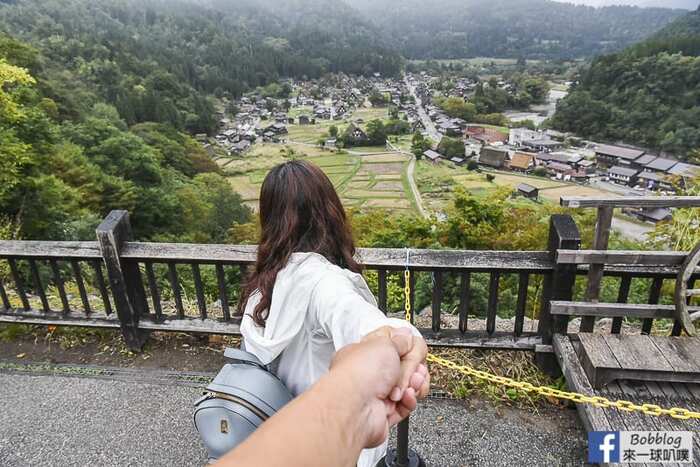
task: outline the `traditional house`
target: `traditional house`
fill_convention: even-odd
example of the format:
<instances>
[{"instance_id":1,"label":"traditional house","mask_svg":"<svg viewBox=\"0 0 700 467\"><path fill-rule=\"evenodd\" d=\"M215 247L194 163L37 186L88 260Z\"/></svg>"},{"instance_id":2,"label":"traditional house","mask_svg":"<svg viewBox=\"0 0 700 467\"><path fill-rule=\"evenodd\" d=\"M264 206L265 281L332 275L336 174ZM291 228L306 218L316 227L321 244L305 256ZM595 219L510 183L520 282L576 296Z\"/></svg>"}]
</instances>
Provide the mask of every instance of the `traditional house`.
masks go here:
<instances>
[{"instance_id":1,"label":"traditional house","mask_svg":"<svg viewBox=\"0 0 700 467\"><path fill-rule=\"evenodd\" d=\"M442 157L441 154L433 150L427 150L423 152L423 156L430 161L435 163L436 162Z\"/></svg>"},{"instance_id":2,"label":"traditional house","mask_svg":"<svg viewBox=\"0 0 700 467\"><path fill-rule=\"evenodd\" d=\"M644 221L655 223L671 220L672 218L672 213L669 209L665 208L650 208L646 209L641 209L633 213L637 216L637 217Z\"/></svg>"},{"instance_id":3,"label":"traditional house","mask_svg":"<svg viewBox=\"0 0 700 467\"><path fill-rule=\"evenodd\" d=\"M298 118L299 125L306 125L310 124L310 117L306 115L300 115Z\"/></svg>"},{"instance_id":4,"label":"traditional house","mask_svg":"<svg viewBox=\"0 0 700 467\"><path fill-rule=\"evenodd\" d=\"M635 169L628 167L613 166L609 169L607 173L610 180L614 182L631 186L636 182L638 171Z\"/></svg>"},{"instance_id":5,"label":"traditional house","mask_svg":"<svg viewBox=\"0 0 700 467\"><path fill-rule=\"evenodd\" d=\"M450 161L457 165L463 165L465 161L465 159L460 157L454 157L450 158Z\"/></svg>"},{"instance_id":6,"label":"traditional house","mask_svg":"<svg viewBox=\"0 0 700 467\"><path fill-rule=\"evenodd\" d=\"M508 141L508 134L503 133L497 129L475 125L467 125L465 132L465 137L471 138L484 144L505 143Z\"/></svg>"},{"instance_id":7,"label":"traditional house","mask_svg":"<svg viewBox=\"0 0 700 467\"><path fill-rule=\"evenodd\" d=\"M240 155L247 151L249 148L250 150L251 145L250 141L246 140L241 140L236 143L233 144L231 148L230 148L232 153Z\"/></svg>"},{"instance_id":8,"label":"traditional house","mask_svg":"<svg viewBox=\"0 0 700 467\"><path fill-rule=\"evenodd\" d=\"M329 149L335 149L337 146L337 139L335 138L328 138L324 143L324 148Z\"/></svg>"},{"instance_id":9,"label":"traditional house","mask_svg":"<svg viewBox=\"0 0 700 467\"><path fill-rule=\"evenodd\" d=\"M347 145L352 146L357 146L365 144L368 142L368 138L366 134L360 127L355 125L354 123L350 123L344 132L343 137Z\"/></svg>"},{"instance_id":10,"label":"traditional house","mask_svg":"<svg viewBox=\"0 0 700 467\"><path fill-rule=\"evenodd\" d=\"M645 151L640 149L609 145L601 144L595 147L596 159L600 168L609 168L615 166L629 166L638 158L644 155Z\"/></svg>"},{"instance_id":11,"label":"traditional house","mask_svg":"<svg viewBox=\"0 0 700 467\"><path fill-rule=\"evenodd\" d=\"M546 166L549 173L554 176L558 179L570 180L574 175L576 171L572 166L566 163L552 161L548 162Z\"/></svg>"},{"instance_id":12,"label":"traditional house","mask_svg":"<svg viewBox=\"0 0 700 467\"><path fill-rule=\"evenodd\" d=\"M544 139L526 140L522 141L521 145L531 149L538 152L550 152L554 151L563 147L563 144L561 142L546 138L542 138Z\"/></svg>"},{"instance_id":13,"label":"traditional house","mask_svg":"<svg viewBox=\"0 0 700 467\"><path fill-rule=\"evenodd\" d=\"M674 166L679 162L679 161L658 157L644 165L644 170L667 174L666 173Z\"/></svg>"},{"instance_id":14,"label":"traditional house","mask_svg":"<svg viewBox=\"0 0 700 467\"><path fill-rule=\"evenodd\" d=\"M517 193L527 198L537 200L539 196L539 189L531 185L525 183L521 183L516 187Z\"/></svg>"},{"instance_id":15,"label":"traditional house","mask_svg":"<svg viewBox=\"0 0 700 467\"><path fill-rule=\"evenodd\" d=\"M521 152L516 152L512 157L509 165L512 170L525 173L530 172L535 166L535 155Z\"/></svg>"},{"instance_id":16,"label":"traditional house","mask_svg":"<svg viewBox=\"0 0 700 467\"><path fill-rule=\"evenodd\" d=\"M484 165L499 169L504 167L508 158L508 153L507 151L491 147L486 147L481 150L479 157L478 163Z\"/></svg>"}]
</instances>

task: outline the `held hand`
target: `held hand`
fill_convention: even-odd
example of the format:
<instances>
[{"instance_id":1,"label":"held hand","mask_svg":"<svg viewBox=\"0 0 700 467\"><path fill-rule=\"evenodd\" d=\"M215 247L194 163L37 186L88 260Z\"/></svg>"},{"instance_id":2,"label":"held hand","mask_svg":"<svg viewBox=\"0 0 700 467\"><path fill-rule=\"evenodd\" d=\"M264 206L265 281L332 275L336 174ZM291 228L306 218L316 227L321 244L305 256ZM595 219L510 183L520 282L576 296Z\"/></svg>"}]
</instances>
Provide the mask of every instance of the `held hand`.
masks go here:
<instances>
[{"instance_id":1,"label":"held hand","mask_svg":"<svg viewBox=\"0 0 700 467\"><path fill-rule=\"evenodd\" d=\"M389 400L396 403L396 411L390 421L391 425L396 423L409 415L411 411L415 409L418 400L428 396L430 385L430 376L426 366L427 346L422 337L414 336L409 328L402 327L396 328L389 326L384 326L368 334L362 341L376 337L387 337L396 342L400 342L402 351L400 355L401 359L401 375L396 386L389 395Z\"/></svg>"}]
</instances>

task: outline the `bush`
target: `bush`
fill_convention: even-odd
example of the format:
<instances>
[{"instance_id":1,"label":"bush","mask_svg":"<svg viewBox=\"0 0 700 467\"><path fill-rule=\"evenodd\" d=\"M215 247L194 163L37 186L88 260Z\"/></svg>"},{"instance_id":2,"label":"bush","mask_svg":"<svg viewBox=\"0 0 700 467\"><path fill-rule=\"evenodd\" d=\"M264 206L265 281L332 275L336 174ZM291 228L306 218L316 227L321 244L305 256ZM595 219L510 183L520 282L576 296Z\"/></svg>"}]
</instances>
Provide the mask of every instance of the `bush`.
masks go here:
<instances>
[{"instance_id":1,"label":"bush","mask_svg":"<svg viewBox=\"0 0 700 467\"><path fill-rule=\"evenodd\" d=\"M486 174L486 180L489 182L493 182L495 179L495 175L491 174Z\"/></svg>"}]
</instances>

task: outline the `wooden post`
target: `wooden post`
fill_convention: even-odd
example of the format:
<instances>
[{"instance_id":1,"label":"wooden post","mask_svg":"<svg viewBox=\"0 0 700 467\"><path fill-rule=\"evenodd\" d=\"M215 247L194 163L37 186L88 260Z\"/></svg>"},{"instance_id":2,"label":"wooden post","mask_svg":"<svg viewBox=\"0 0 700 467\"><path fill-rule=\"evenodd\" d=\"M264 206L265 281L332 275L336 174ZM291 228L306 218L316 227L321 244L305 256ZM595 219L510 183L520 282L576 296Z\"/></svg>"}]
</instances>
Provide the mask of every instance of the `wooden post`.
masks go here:
<instances>
[{"instance_id":1,"label":"wooden post","mask_svg":"<svg viewBox=\"0 0 700 467\"><path fill-rule=\"evenodd\" d=\"M568 301L572 299L576 276L576 264L559 264L555 263L553 273L544 277L543 293L539 316L538 333L542 338L543 345L552 345L554 333L560 333L565 334L569 319L565 316L553 319L550 310L550 300L561 300ZM560 249L575 250L580 249L581 242L579 230L571 216L555 214L551 216L548 248L552 261L556 261L556 252ZM554 355L550 353L536 353L535 358L536 363L542 370L551 375L559 375L560 371L558 363Z\"/></svg>"},{"instance_id":2,"label":"wooden post","mask_svg":"<svg viewBox=\"0 0 700 467\"><path fill-rule=\"evenodd\" d=\"M607 250L609 239L613 215L613 207L609 206L598 206L597 219L592 249L597 250ZM602 278L603 278L604 268L604 264L591 264L588 274L588 280L585 297L585 301L593 302L597 302L599 297ZM594 327L595 321L594 317L583 317L581 321L580 332L592 332Z\"/></svg>"},{"instance_id":3,"label":"wooden post","mask_svg":"<svg viewBox=\"0 0 700 467\"><path fill-rule=\"evenodd\" d=\"M143 305L146 301L142 282L140 287L135 284L137 277L140 281L140 273L135 277L128 275L134 272L134 268L138 269L138 264L124 264L120 257L121 248L125 242L131 240L132 234L127 211L115 210L110 213L97 228L96 232L99 246L105 265L123 335L127 346L133 350L140 351L148 338L148 332L138 328L139 317L143 309Z\"/></svg>"}]
</instances>

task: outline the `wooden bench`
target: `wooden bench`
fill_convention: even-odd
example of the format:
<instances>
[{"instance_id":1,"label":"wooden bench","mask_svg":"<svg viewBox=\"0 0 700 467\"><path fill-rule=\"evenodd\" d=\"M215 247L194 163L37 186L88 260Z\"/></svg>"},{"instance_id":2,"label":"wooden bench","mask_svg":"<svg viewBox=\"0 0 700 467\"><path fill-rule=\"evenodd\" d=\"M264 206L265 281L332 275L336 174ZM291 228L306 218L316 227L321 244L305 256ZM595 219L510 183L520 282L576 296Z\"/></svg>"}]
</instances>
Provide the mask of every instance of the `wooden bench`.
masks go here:
<instances>
[{"instance_id":1,"label":"wooden bench","mask_svg":"<svg viewBox=\"0 0 700 467\"><path fill-rule=\"evenodd\" d=\"M596 390L613 381L622 379L644 381L700 383L700 341L695 338L664 336L636 335L609 335L582 333L577 336L580 343L577 350L578 357L589 380Z\"/></svg>"}]
</instances>

